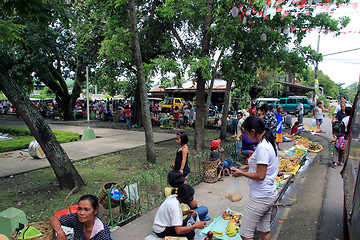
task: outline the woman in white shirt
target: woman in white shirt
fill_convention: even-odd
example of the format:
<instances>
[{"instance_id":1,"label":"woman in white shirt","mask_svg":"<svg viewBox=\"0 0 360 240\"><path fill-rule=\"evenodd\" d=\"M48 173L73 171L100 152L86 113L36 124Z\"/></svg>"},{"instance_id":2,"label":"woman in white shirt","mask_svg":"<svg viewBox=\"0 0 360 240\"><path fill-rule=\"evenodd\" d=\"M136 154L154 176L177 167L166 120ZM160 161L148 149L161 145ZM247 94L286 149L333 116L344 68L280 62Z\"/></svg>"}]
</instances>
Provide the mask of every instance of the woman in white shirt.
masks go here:
<instances>
[{"instance_id":1,"label":"woman in white shirt","mask_svg":"<svg viewBox=\"0 0 360 240\"><path fill-rule=\"evenodd\" d=\"M261 234L261 240L271 240L270 229L271 210L277 197L276 185L275 180L277 176L278 172L279 159L278 158L278 150L276 145L274 136L269 129L265 128L263 121L255 116L251 116L245 120L242 126L243 130L251 140L259 143L253 155L249 158L248 163L250 165L245 166L240 169L232 168L234 177L244 176L249 178L250 195L245 209L240 230L240 234L243 240L253 239L255 230L256 227Z\"/></svg>"}]
</instances>

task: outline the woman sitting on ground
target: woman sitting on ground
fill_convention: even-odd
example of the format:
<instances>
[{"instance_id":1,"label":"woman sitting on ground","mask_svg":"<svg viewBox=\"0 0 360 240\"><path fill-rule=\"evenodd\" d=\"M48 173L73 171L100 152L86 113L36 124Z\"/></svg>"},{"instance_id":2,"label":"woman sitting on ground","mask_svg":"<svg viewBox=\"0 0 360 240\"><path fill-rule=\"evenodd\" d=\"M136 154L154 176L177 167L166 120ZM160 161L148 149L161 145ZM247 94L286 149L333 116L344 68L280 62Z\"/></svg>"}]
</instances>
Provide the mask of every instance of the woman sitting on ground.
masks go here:
<instances>
[{"instance_id":1,"label":"woman sitting on ground","mask_svg":"<svg viewBox=\"0 0 360 240\"><path fill-rule=\"evenodd\" d=\"M258 143L250 140L246 133L243 133L242 137L242 141L241 154L246 155L244 156L249 157L250 153L250 152L254 152L256 148L255 149L255 145Z\"/></svg>"},{"instance_id":2,"label":"woman sitting on ground","mask_svg":"<svg viewBox=\"0 0 360 240\"><path fill-rule=\"evenodd\" d=\"M177 194L177 190L180 185L184 184L184 180L185 180L181 172L172 170L168 173L168 177L167 178L168 182L171 187L166 187L165 190L165 196L166 198L173 194ZM207 221L211 219L207 214L208 213L208 209L206 206L202 206L198 207L198 203L194 198L193 200L188 203L190 204L183 204L182 202L181 207L183 211L185 211L189 210L189 208L196 211L201 221ZM189 220L190 216L184 216L183 219L184 220L183 225L186 225L187 221Z\"/></svg>"},{"instance_id":3,"label":"woman sitting on ground","mask_svg":"<svg viewBox=\"0 0 360 240\"><path fill-rule=\"evenodd\" d=\"M183 184L179 186L176 194L173 194L167 198L165 200L161 205L158 210L155 216L153 224L153 229L158 237L163 238L166 236L180 236L185 237L190 240L194 239L195 234L194 229L202 229L206 226L206 222L199 221L192 225L188 226L183 226L183 215L191 215L193 216L197 214L194 210L182 211L180 203L188 204L192 201L194 193L194 189L189 185Z\"/></svg>"},{"instance_id":4,"label":"woman sitting on ground","mask_svg":"<svg viewBox=\"0 0 360 240\"><path fill-rule=\"evenodd\" d=\"M95 196L91 195L84 195L79 199L78 204L78 208L77 213L73 213L59 216L54 216L50 218L50 222L54 231L57 233L57 240L66 240L67 238L65 233L61 227L61 225L73 228L74 230L74 239L89 240L111 240L110 232L106 224L96 217L98 210L99 205L98 200Z\"/></svg>"},{"instance_id":5,"label":"woman sitting on ground","mask_svg":"<svg viewBox=\"0 0 360 240\"><path fill-rule=\"evenodd\" d=\"M293 128L292 126L291 133L289 134L296 136L296 135L301 136L302 131L303 130L299 129L299 122L295 122Z\"/></svg>"}]
</instances>

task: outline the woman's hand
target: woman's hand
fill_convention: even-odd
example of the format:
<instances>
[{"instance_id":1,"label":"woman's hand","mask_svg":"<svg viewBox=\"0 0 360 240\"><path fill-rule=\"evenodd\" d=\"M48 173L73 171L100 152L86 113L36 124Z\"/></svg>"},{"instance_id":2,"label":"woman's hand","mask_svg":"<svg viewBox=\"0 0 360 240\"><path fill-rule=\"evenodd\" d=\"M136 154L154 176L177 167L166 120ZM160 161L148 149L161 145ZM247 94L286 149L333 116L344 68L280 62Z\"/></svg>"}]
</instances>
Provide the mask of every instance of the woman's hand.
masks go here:
<instances>
[{"instance_id":1,"label":"woman's hand","mask_svg":"<svg viewBox=\"0 0 360 240\"><path fill-rule=\"evenodd\" d=\"M180 168L180 171L183 175L183 169L181 170Z\"/></svg>"},{"instance_id":2,"label":"woman's hand","mask_svg":"<svg viewBox=\"0 0 360 240\"><path fill-rule=\"evenodd\" d=\"M249 165L246 165L240 168L240 169L245 172L247 172L249 169Z\"/></svg>"},{"instance_id":3,"label":"woman's hand","mask_svg":"<svg viewBox=\"0 0 360 240\"><path fill-rule=\"evenodd\" d=\"M194 216L196 216L198 213L194 210L188 210L188 211L187 215Z\"/></svg>"},{"instance_id":4,"label":"woman's hand","mask_svg":"<svg viewBox=\"0 0 360 240\"><path fill-rule=\"evenodd\" d=\"M204 221L200 221L196 222L193 226L195 226L196 229L204 229L202 228L206 227L206 222Z\"/></svg>"},{"instance_id":5,"label":"woman's hand","mask_svg":"<svg viewBox=\"0 0 360 240\"><path fill-rule=\"evenodd\" d=\"M57 240L66 240L67 239L66 235L64 231L60 231L58 232L57 233Z\"/></svg>"},{"instance_id":6,"label":"woman's hand","mask_svg":"<svg viewBox=\"0 0 360 240\"><path fill-rule=\"evenodd\" d=\"M231 176L235 177L239 177L242 176L243 171L234 167L229 168L233 171L233 175Z\"/></svg>"}]
</instances>

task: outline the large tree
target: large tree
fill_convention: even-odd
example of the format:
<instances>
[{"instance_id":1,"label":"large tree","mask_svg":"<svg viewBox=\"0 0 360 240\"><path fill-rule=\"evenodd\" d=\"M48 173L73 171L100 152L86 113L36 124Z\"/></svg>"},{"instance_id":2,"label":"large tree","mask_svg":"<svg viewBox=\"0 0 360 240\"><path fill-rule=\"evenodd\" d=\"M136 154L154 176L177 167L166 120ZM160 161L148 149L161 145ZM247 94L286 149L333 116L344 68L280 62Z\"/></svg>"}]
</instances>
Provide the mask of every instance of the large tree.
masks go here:
<instances>
[{"instance_id":1,"label":"large tree","mask_svg":"<svg viewBox=\"0 0 360 240\"><path fill-rule=\"evenodd\" d=\"M70 160L48 125L24 92L24 88L19 86L26 85L24 79L31 79L32 72L32 64L23 63L31 60L25 58L26 55L14 54L20 52L25 51L23 48L22 33L27 31L27 22L37 23L41 26L46 27L50 17L47 13L54 7L42 1L33 1L30 5L25 1L9 1L2 6L1 19L1 23L2 27L11 25L15 23L21 26L21 30L14 35L8 34L0 37L1 46L0 49L0 89L11 102L25 122L42 148L55 173L61 187L68 188L80 188L85 184L81 177L72 164ZM24 66L23 68L18 66Z\"/></svg>"}]
</instances>

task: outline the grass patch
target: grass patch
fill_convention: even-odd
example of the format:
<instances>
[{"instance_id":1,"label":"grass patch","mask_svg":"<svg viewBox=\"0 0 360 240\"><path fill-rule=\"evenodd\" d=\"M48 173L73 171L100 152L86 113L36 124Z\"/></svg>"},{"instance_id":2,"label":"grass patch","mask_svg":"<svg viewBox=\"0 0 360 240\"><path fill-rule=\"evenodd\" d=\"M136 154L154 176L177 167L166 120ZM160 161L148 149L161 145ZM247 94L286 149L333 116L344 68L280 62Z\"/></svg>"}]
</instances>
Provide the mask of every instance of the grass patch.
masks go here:
<instances>
[{"instance_id":1,"label":"grass patch","mask_svg":"<svg viewBox=\"0 0 360 240\"><path fill-rule=\"evenodd\" d=\"M34 140L35 138L31 136L31 132L28 128L16 127L0 126L0 132L3 133L7 133L14 139L12 140L1 141L0 144L0 153L3 152L13 151L28 148L30 142ZM56 130L53 130L54 133L57 139L60 143L64 143L69 142L76 141L80 139L80 135L76 133L69 132Z\"/></svg>"},{"instance_id":2,"label":"grass patch","mask_svg":"<svg viewBox=\"0 0 360 240\"><path fill-rule=\"evenodd\" d=\"M80 174L87 185L77 192L72 195L64 202L64 201L70 190L65 190L60 188L52 168L41 169L26 173L0 179L0 212L10 207L16 207L23 210L28 216L36 220L42 211L40 221L47 221L59 205L61 210L77 201L79 197L85 194L97 194L103 185L107 182L116 182L127 181L137 177L141 174L149 174L162 167L169 167L173 160L178 146L175 140L175 131L169 129L168 132L174 133L174 140L165 141L155 144L155 148L157 157L157 164L150 164L146 159L146 147L144 146L104 155L79 161L74 163L75 167ZM219 136L219 130L206 130L205 135L206 152L210 149L210 142ZM194 156L198 153L194 150L194 130L188 130L190 157ZM106 210L100 208L100 218L106 221Z\"/></svg>"}]
</instances>

